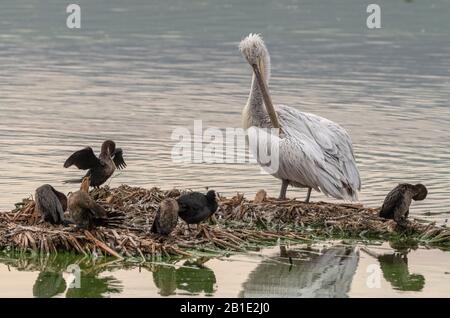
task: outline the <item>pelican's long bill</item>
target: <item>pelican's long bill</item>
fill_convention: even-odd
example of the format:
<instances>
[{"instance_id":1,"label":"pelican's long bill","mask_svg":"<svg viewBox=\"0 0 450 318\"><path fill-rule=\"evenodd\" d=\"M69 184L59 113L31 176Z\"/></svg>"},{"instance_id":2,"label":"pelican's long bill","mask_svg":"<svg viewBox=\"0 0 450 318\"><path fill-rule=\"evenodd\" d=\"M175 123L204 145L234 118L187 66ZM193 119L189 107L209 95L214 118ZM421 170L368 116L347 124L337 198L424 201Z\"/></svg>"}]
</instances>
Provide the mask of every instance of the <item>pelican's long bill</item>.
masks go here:
<instances>
[{"instance_id":1,"label":"pelican's long bill","mask_svg":"<svg viewBox=\"0 0 450 318\"><path fill-rule=\"evenodd\" d=\"M258 67L256 64L252 64L253 69L264 100L265 105L272 124L274 128L281 128L280 124L279 123L277 115L270 96L265 80L264 80Z\"/></svg>"}]
</instances>

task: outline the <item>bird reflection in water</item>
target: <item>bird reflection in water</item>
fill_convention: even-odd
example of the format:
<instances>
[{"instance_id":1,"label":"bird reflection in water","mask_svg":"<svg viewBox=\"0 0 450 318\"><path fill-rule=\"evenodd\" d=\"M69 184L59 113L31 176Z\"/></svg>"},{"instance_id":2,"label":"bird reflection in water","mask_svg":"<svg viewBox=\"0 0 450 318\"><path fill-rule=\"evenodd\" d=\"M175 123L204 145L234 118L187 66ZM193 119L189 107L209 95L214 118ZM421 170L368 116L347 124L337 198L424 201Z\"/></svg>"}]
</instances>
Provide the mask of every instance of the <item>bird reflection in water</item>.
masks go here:
<instances>
[{"instance_id":1,"label":"bird reflection in water","mask_svg":"<svg viewBox=\"0 0 450 318\"><path fill-rule=\"evenodd\" d=\"M97 274L86 274L81 273L81 284L80 288L68 288L68 284L65 280L62 273L52 272L41 272L35 282L33 288L33 296L40 298L47 298L65 294L65 298L101 298L113 293L119 293L123 290L120 282L111 276L101 277Z\"/></svg>"},{"instance_id":2,"label":"bird reflection in water","mask_svg":"<svg viewBox=\"0 0 450 318\"><path fill-rule=\"evenodd\" d=\"M56 296L60 294L64 293L67 288L67 285L61 273L45 271L40 272L33 286L33 296L39 298L48 298Z\"/></svg>"},{"instance_id":3,"label":"bird reflection in water","mask_svg":"<svg viewBox=\"0 0 450 318\"><path fill-rule=\"evenodd\" d=\"M66 295L67 298L99 298L106 297L110 294L121 293L123 289L121 282L112 276L108 276L100 277L100 275L93 273L83 275L83 272L81 275L81 288L71 288L67 290Z\"/></svg>"},{"instance_id":4,"label":"bird reflection in water","mask_svg":"<svg viewBox=\"0 0 450 318\"><path fill-rule=\"evenodd\" d=\"M327 248L320 249L310 248L298 250L294 249L290 250L285 247L281 246L279 255L270 257L259 264L250 274L247 280L243 285L243 289L238 296L243 297L346 297L351 285L353 277L355 273L359 259L359 253L353 246L334 246Z\"/></svg>"},{"instance_id":5,"label":"bird reflection in water","mask_svg":"<svg viewBox=\"0 0 450 318\"><path fill-rule=\"evenodd\" d=\"M156 286L159 290L159 294L162 296L179 295L198 295L202 293L206 296L212 296L216 290L216 278L214 272L209 268L204 265L209 258L201 258L193 261L186 261L181 267L177 268L172 265L155 265L153 268L153 279Z\"/></svg>"},{"instance_id":6,"label":"bird reflection in water","mask_svg":"<svg viewBox=\"0 0 450 318\"><path fill-rule=\"evenodd\" d=\"M97 262L79 256L68 254L53 254L44 256L35 256L15 258L14 257L1 259L1 262L20 271L30 271L39 272L32 288L33 296L38 298L61 297L75 298L94 297L96 298L105 297L115 293L121 293L123 289L122 283L118 280L111 276L102 275L108 270L108 263L106 260ZM72 280L65 280L71 275L67 275L67 268L74 263L81 267L80 278L80 288L70 288Z\"/></svg>"},{"instance_id":7,"label":"bird reflection in water","mask_svg":"<svg viewBox=\"0 0 450 318\"><path fill-rule=\"evenodd\" d=\"M391 244L391 247L394 248L394 252L378 255L377 253L375 256L378 260L385 280L389 282L394 289L404 291L421 291L425 284L425 279L423 275L419 274L410 274L408 266L408 253L413 249L417 249L417 245L411 246L402 246Z\"/></svg>"}]
</instances>

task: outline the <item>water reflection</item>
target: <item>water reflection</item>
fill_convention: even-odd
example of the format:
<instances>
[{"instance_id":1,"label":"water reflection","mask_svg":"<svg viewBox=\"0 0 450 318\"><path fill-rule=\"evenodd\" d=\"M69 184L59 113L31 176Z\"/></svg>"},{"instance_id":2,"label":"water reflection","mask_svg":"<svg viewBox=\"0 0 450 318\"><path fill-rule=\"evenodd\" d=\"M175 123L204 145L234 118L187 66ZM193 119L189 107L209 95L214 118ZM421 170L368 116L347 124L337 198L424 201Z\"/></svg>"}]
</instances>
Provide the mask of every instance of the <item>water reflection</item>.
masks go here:
<instances>
[{"instance_id":1,"label":"water reflection","mask_svg":"<svg viewBox=\"0 0 450 318\"><path fill-rule=\"evenodd\" d=\"M18 256L0 251L0 297L108 297L112 296L131 297L183 296L248 297L384 297L398 296L445 297L449 294L450 279L448 267L450 260L450 253L434 249L426 249L408 245L388 244L364 246L358 245L351 246L340 243L331 242L326 244L298 245L289 248L285 246L264 249L260 252L235 255L216 259L201 258L193 260L175 260L165 263L124 263L108 259L94 259L70 254L49 255L44 257L25 255ZM367 265L379 265L382 288L367 288ZM81 272L81 289L69 288L72 282L68 268L72 264L80 265Z\"/></svg>"},{"instance_id":2,"label":"water reflection","mask_svg":"<svg viewBox=\"0 0 450 318\"><path fill-rule=\"evenodd\" d=\"M359 253L355 247L349 246L335 246L327 248L319 249L310 247L306 249L296 250L290 250L281 246L279 255L272 257L260 263L257 267L249 276L247 280L243 285L243 289L239 296L246 297L346 297L356 270L359 259Z\"/></svg>"},{"instance_id":3,"label":"water reflection","mask_svg":"<svg viewBox=\"0 0 450 318\"><path fill-rule=\"evenodd\" d=\"M411 274L408 267L408 254L410 251L418 249L417 243L402 245L391 243L390 245L394 250L389 253L384 253L377 256L383 276L391 285L393 289L404 291L422 291L425 284L425 277L420 274Z\"/></svg>"},{"instance_id":4,"label":"water reflection","mask_svg":"<svg viewBox=\"0 0 450 318\"><path fill-rule=\"evenodd\" d=\"M392 250L386 253L377 253L365 247L362 248L366 253L378 260L384 279L389 282L393 289L404 291L422 291L425 284L425 277L420 274L411 274L408 265L408 255L411 251L419 249L418 248L417 242L399 243L389 243Z\"/></svg>"},{"instance_id":5,"label":"water reflection","mask_svg":"<svg viewBox=\"0 0 450 318\"><path fill-rule=\"evenodd\" d=\"M69 298L99 298L108 296L110 294L118 294L122 292L123 288L121 282L112 276L100 277L99 274L95 274L91 274L81 275L81 288L71 288L67 290L66 297Z\"/></svg>"},{"instance_id":6,"label":"water reflection","mask_svg":"<svg viewBox=\"0 0 450 318\"><path fill-rule=\"evenodd\" d=\"M50 255L39 257L25 257L0 259L0 262L21 271L40 271L32 288L33 297L44 298L59 296L70 298L95 298L106 297L112 294L122 293L123 288L122 283L112 276L103 276L103 272L108 270L108 263L105 259L96 263L94 260L73 255ZM80 282L80 288L68 288L72 281L66 270L71 263L80 266L81 271Z\"/></svg>"},{"instance_id":7,"label":"water reflection","mask_svg":"<svg viewBox=\"0 0 450 318\"><path fill-rule=\"evenodd\" d=\"M33 296L40 298L46 298L53 297L66 291L67 287L66 281L64 279L62 273L50 272L44 271L39 274L33 286Z\"/></svg>"},{"instance_id":8,"label":"water reflection","mask_svg":"<svg viewBox=\"0 0 450 318\"><path fill-rule=\"evenodd\" d=\"M188 292L191 295L198 295L202 293L206 296L212 296L216 290L216 277L213 271L203 264L208 260L200 259L201 260L189 261L184 262L182 266L178 268L168 265L158 265L153 268L153 278L155 285L159 290L159 295L164 296L175 295L177 290L179 290L178 294L187 294L182 291Z\"/></svg>"},{"instance_id":9,"label":"water reflection","mask_svg":"<svg viewBox=\"0 0 450 318\"><path fill-rule=\"evenodd\" d=\"M408 261L407 254L401 253L395 253L391 254L387 254L379 256L378 258L383 275L386 280L391 283L392 287L395 289L405 291L421 291L425 284L425 279L423 275L417 274L410 274L408 267Z\"/></svg>"}]
</instances>

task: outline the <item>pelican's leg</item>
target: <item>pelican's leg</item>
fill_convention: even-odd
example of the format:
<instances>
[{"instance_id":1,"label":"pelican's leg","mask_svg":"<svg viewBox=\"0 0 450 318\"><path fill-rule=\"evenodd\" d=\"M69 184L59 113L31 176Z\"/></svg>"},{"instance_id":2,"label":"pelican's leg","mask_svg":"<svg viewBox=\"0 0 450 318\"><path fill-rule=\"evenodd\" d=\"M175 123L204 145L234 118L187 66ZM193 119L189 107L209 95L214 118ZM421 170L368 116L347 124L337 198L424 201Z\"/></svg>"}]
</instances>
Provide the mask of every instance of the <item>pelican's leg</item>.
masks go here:
<instances>
[{"instance_id":1,"label":"pelican's leg","mask_svg":"<svg viewBox=\"0 0 450 318\"><path fill-rule=\"evenodd\" d=\"M289 184L289 181L287 180L282 180L282 183L280 191L279 199L286 199L286 194L287 188Z\"/></svg>"},{"instance_id":2,"label":"pelican's leg","mask_svg":"<svg viewBox=\"0 0 450 318\"><path fill-rule=\"evenodd\" d=\"M308 188L307 196L305 200L305 203L309 203L310 198L312 190L312 188Z\"/></svg>"}]
</instances>

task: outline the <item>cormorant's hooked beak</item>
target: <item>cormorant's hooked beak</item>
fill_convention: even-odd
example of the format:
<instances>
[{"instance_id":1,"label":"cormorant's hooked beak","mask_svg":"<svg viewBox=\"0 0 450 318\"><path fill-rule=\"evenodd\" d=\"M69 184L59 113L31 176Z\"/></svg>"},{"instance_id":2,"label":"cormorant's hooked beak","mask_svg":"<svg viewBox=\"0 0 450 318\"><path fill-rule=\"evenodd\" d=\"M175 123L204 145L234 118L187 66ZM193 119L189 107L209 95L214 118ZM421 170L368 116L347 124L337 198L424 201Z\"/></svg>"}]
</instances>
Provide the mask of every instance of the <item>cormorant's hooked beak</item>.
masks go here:
<instances>
[{"instance_id":1,"label":"cormorant's hooked beak","mask_svg":"<svg viewBox=\"0 0 450 318\"><path fill-rule=\"evenodd\" d=\"M279 123L277 115L270 96L268 90L268 88L264 79L257 64L253 63L251 65L255 74L256 78L262 94L264 102L272 124L274 128L281 128L281 127Z\"/></svg>"}]
</instances>

